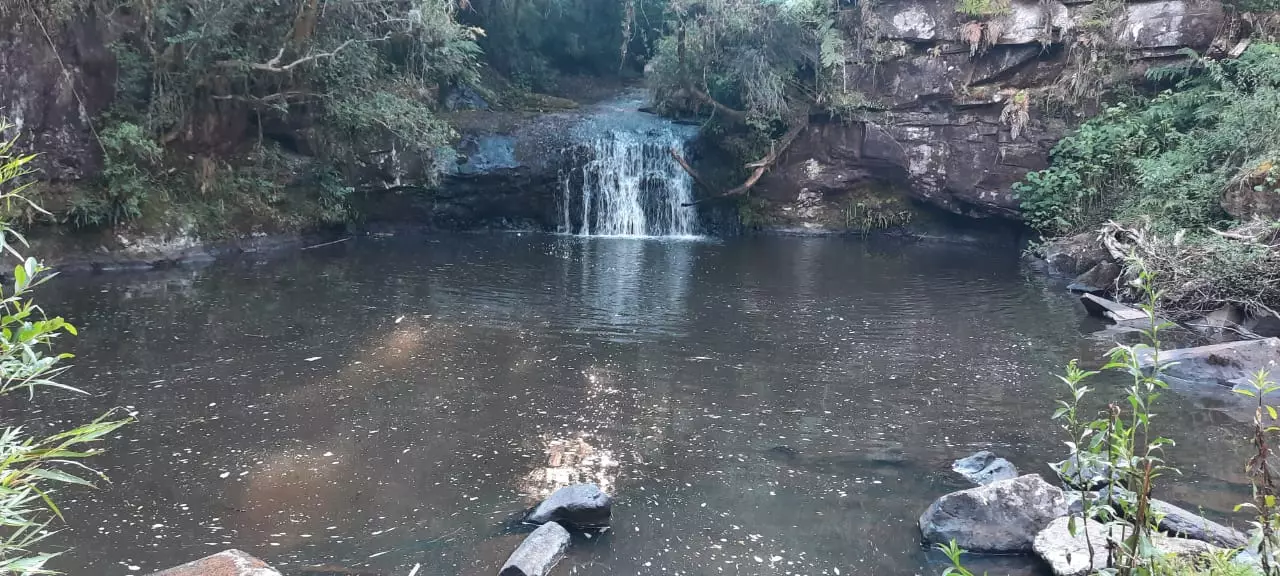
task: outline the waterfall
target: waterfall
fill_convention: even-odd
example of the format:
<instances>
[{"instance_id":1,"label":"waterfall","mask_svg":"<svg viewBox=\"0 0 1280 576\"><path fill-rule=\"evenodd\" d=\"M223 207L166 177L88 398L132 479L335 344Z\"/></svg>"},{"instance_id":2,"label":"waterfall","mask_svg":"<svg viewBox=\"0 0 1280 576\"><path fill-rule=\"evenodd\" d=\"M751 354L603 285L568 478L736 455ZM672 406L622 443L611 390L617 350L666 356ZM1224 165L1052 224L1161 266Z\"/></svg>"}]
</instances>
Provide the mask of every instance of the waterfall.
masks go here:
<instances>
[{"instance_id":1,"label":"waterfall","mask_svg":"<svg viewBox=\"0 0 1280 576\"><path fill-rule=\"evenodd\" d=\"M671 150L683 151L694 130L639 111L640 99L628 98L603 107L603 111L584 122L575 131L576 148L584 162L562 178L561 232L597 236L694 236L698 233L696 210L682 205L693 201L692 180L670 155Z\"/></svg>"}]
</instances>

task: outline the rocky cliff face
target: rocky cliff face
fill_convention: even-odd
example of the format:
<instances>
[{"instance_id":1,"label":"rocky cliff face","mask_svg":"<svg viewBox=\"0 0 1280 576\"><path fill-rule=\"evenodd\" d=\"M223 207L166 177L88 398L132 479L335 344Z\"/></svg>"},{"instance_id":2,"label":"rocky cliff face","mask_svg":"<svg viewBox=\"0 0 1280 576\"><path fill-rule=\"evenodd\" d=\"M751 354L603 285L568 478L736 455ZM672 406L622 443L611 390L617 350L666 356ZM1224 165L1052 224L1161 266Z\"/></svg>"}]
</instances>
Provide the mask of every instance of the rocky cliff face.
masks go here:
<instances>
[{"instance_id":1,"label":"rocky cliff face","mask_svg":"<svg viewBox=\"0 0 1280 576\"><path fill-rule=\"evenodd\" d=\"M0 114L13 123L23 136L20 148L42 152L37 162L46 178L57 180L77 180L95 176L101 168L101 151L92 132L92 120L108 107L114 96L116 61L108 46L107 31L100 21L82 14L60 21L30 13L20 5L0 7Z\"/></svg>"},{"instance_id":2,"label":"rocky cliff face","mask_svg":"<svg viewBox=\"0 0 1280 576\"><path fill-rule=\"evenodd\" d=\"M1220 2L1179 0L1118 4L1107 14L1089 2L1013 0L1006 14L978 22L956 12L953 0L888 0L876 4L866 26L879 34L877 58L859 64L851 55L846 80L882 110L868 113L859 121L811 125L761 186L767 196L790 201L809 192L838 196L871 179L897 183L913 197L958 214L1017 217L1018 201L1010 187L1028 171L1045 168L1051 147L1068 129L1068 123L1047 113L1041 102L1066 88L1058 80L1069 73L1073 53L1087 63L1095 42L1082 31L1085 27L1103 27L1116 57L1135 74L1152 63L1175 56L1179 48L1207 49L1224 21ZM973 22L997 37L972 47ZM1005 108L1013 115L1024 100L1027 119L1015 128Z\"/></svg>"}]
</instances>

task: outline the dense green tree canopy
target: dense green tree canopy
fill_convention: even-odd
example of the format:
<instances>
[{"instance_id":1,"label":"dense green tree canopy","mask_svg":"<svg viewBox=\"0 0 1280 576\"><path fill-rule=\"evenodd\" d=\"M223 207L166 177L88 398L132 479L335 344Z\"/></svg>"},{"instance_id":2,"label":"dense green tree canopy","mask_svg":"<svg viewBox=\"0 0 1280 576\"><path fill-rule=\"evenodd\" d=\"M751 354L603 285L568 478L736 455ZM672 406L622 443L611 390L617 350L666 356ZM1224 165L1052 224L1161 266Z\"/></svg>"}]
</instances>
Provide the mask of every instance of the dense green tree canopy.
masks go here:
<instances>
[{"instance_id":1,"label":"dense green tree canopy","mask_svg":"<svg viewBox=\"0 0 1280 576\"><path fill-rule=\"evenodd\" d=\"M122 70L118 113L126 118L139 117L164 144L181 140L212 148L236 140L239 135L225 131L240 128L244 111L291 120L300 114L319 115L329 120L317 125L333 133L330 142L371 137L370 130L386 130L427 150L445 142L449 132L432 114L427 97L444 83L474 80L480 52L475 42L480 30L457 23L453 0L306 0L295 2L264 2L257 0L134 0L126 5L142 25L117 44Z\"/></svg>"}]
</instances>

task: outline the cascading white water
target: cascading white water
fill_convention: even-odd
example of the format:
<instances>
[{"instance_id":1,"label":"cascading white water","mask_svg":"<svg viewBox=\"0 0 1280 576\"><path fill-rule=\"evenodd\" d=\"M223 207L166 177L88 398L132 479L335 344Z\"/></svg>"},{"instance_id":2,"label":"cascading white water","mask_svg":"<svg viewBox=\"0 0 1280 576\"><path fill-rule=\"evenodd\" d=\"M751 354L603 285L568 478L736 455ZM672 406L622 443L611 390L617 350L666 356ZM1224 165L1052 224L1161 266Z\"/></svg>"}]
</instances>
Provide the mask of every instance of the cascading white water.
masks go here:
<instances>
[{"instance_id":1,"label":"cascading white water","mask_svg":"<svg viewBox=\"0 0 1280 576\"><path fill-rule=\"evenodd\" d=\"M568 174L562 179L563 190L560 230L567 233L600 236L692 236L697 234L696 210L682 205L693 201L691 177L671 158L670 150L683 151L694 130L639 111L642 100L631 98L615 102L575 130L579 146L585 153L586 160L578 174Z\"/></svg>"}]
</instances>

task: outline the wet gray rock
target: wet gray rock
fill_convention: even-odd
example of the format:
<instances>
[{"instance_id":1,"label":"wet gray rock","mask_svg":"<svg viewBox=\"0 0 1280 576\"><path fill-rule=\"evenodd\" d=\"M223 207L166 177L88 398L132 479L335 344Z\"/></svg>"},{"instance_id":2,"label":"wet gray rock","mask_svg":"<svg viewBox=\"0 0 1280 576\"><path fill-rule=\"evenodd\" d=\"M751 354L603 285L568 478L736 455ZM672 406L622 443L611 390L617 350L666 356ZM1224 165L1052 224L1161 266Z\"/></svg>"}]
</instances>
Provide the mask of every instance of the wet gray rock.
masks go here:
<instances>
[{"instance_id":1,"label":"wet gray rock","mask_svg":"<svg viewBox=\"0 0 1280 576\"><path fill-rule=\"evenodd\" d=\"M1067 514L1067 501L1062 490L1045 482L1040 476L1032 474L948 494L935 501L920 517L919 523L924 539L931 543L946 543L953 540L963 549L975 552L1003 553L1032 551L1033 537L1055 519Z\"/></svg>"},{"instance_id":2,"label":"wet gray rock","mask_svg":"<svg viewBox=\"0 0 1280 576\"><path fill-rule=\"evenodd\" d=\"M1097 264L1076 278L1068 289L1079 292L1102 293L1109 292L1115 285L1117 279L1121 276L1123 269L1119 264L1111 261L1102 261Z\"/></svg>"},{"instance_id":3,"label":"wet gray rock","mask_svg":"<svg viewBox=\"0 0 1280 576\"><path fill-rule=\"evenodd\" d=\"M1142 321L1148 319L1147 312L1092 294L1086 293L1081 296L1081 301L1087 311L1094 316L1108 319L1118 323Z\"/></svg>"},{"instance_id":4,"label":"wet gray rock","mask_svg":"<svg viewBox=\"0 0 1280 576\"><path fill-rule=\"evenodd\" d=\"M1261 559L1255 553L1248 551L1240 551L1231 558L1231 563L1238 566L1247 567L1253 570L1257 574L1265 574L1262 566Z\"/></svg>"},{"instance_id":5,"label":"wet gray rock","mask_svg":"<svg viewBox=\"0 0 1280 576\"><path fill-rule=\"evenodd\" d=\"M1058 239L1054 241L1045 247L1044 258L1054 272L1071 277L1077 277L1089 271L1104 262L1109 261L1109 255L1106 250L1098 240L1096 233L1086 232L1074 236Z\"/></svg>"},{"instance_id":6,"label":"wet gray rock","mask_svg":"<svg viewBox=\"0 0 1280 576\"><path fill-rule=\"evenodd\" d=\"M1113 527L1109 529L1097 521L1075 517L1075 535L1070 534L1070 517L1063 517L1054 520L1034 537L1033 551L1048 564L1056 576L1082 576L1093 573L1105 567L1107 562L1107 541L1124 539L1130 533ZM1159 554L1179 559L1196 560L1206 553L1217 552L1222 549L1206 542L1157 534L1152 543ZM1093 554L1089 555L1090 544Z\"/></svg>"},{"instance_id":7,"label":"wet gray rock","mask_svg":"<svg viewBox=\"0 0 1280 576\"><path fill-rule=\"evenodd\" d=\"M543 576L549 573L564 556L571 539L569 532L557 522L547 522L531 533L511 555L501 569L499 576Z\"/></svg>"},{"instance_id":8,"label":"wet gray rock","mask_svg":"<svg viewBox=\"0 0 1280 576\"><path fill-rule=\"evenodd\" d=\"M1018 474L1016 467L1007 460L999 457L989 451L984 450L962 459L956 460L951 469L977 485L986 485L998 481L1016 478Z\"/></svg>"},{"instance_id":9,"label":"wet gray rock","mask_svg":"<svg viewBox=\"0 0 1280 576\"><path fill-rule=\"evenodd\" d=\"M1159 525L1159 530L1174 536L1206 542L1219 547L1231 549L1242 548L1247 544L1248 538L1246 534L1208 519L1162 500L1151 499L1151 507L1154 513L1162 516Z\"/></svg>"},{"instance_id":10,"label":"wet gray rock","mask_svg":"<svg viewBox=\"0 0 1280 576\"><path fill-rule=\"evenodd\" d=\"M1091 491L1100 489L1106 486L1111 475L1111 465L1105 461L1096 461L1089 459L1083 459L1078 463L1073 457L1050 465L1064 485L1079 490Z\"/></svg>"},{"instance_id":11,"label":"wet gray rock","mask_svg":"<svg viewBox=\"0 0 1280 576\"><path fill-rule=\"evenodd\" d=\"M1077 517L1074 520L1076 532L1073 537L1070 530L1072 520L1068 517L1062 517L1054 520L1034 536L1033 551L1049 565L1055 576L1084 576L1106 567L1107 559L1106 528L1098 522ZM1091 543L1093 554L1089 554Z\"/></svg>"},{"instance_id":12,"label":"wet gray rock","mask_svg":"<svg viewBox=\"0 0 1280 576\"><path fill-rule=\"evenodd\" d=\"M541 524L555 521L572 528L581 529L609 526L611 519L612 498L594 484L577 484L560 488L536 507L526 519L526 523Z\"/></svg>"},{"instance_id":13,"label":"wet gray rock","mask_svg":"<svg viewBox=\"0 0 1280 576\"><path fill-rule=\"evenodd\" d=\"M1183 560L1194 561L1199 560L1204 554L1220 552L1222 549L1204 541L1182 538L1157 535L1153 542L1155 547L1161 554Z\"/></svg>"},{"instance_id":14,"label":"wet gray rock","mask_svg":"<svg viewBox=\"0 0 1280 576\"><path fill-rule=\"evenodd\" d=\"M486 99L474 87L467 85L453 86L448 90L443 99L443 105L445 109L449 111L470 110L489 110L490 106Z\"/></svg>"},{"instance_id":15,"label":"wet gray rock","mask_svg":"<svg viewBox=\"0 0 1280 576\"><path fill-rule=\"evenodd\" d=\"M1266 338L1257 340L1233 342L1198 347L1161 351L1158 362L1165 365L1162 372L1165 376L1191 382L1210 382L1229 387L1246 381L1259 370L1267 370L1274 373L1280 362L1280 338ZM1144 368L1151 368L1154 364L1152 355L1148 353L1141 358Z\"/></svg>"},{"instance_id":16,"label":"wet gray rock","mask_svg":"<svg viewBox=\"0 0 1280 576\"><path fill-rule=\"evenodd\" d=\"M1247 317L1242 327L1262 337L1280 337L1280 318L1270 314L1265 313Z\"/></svg>"}]
</instances>

